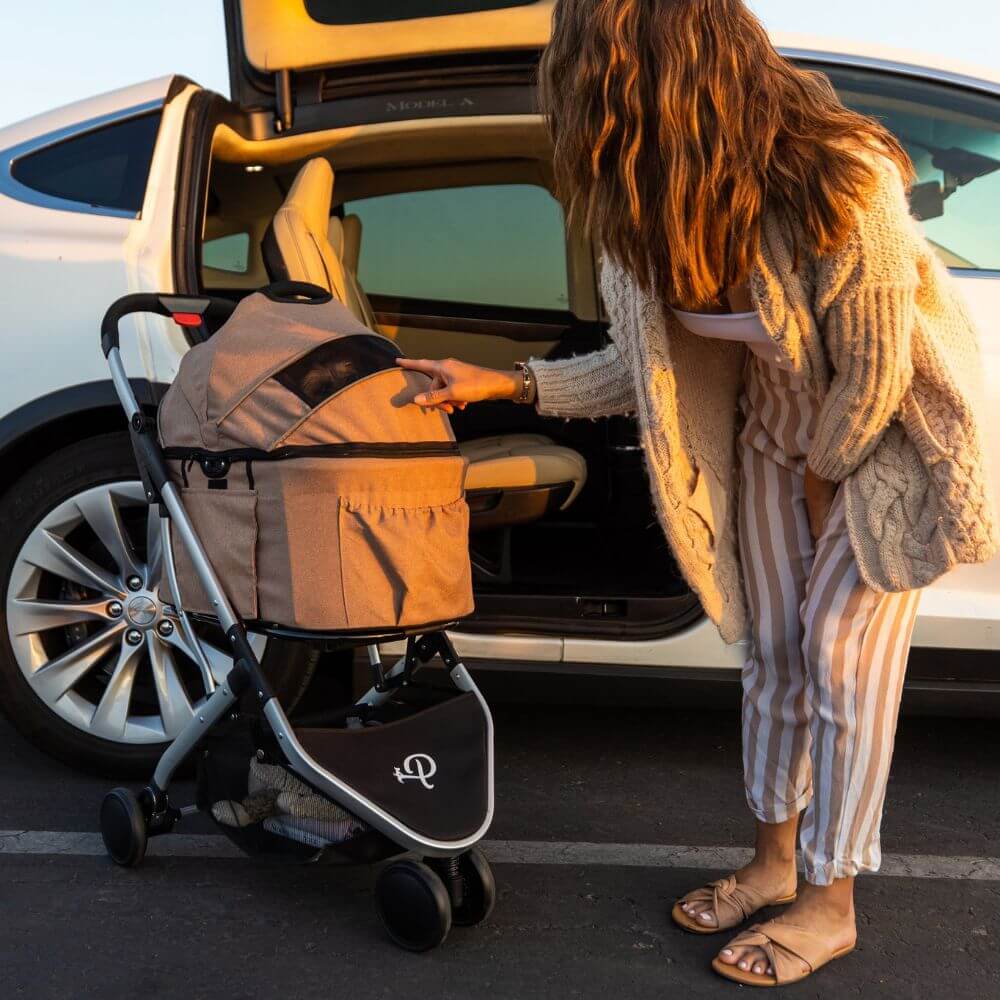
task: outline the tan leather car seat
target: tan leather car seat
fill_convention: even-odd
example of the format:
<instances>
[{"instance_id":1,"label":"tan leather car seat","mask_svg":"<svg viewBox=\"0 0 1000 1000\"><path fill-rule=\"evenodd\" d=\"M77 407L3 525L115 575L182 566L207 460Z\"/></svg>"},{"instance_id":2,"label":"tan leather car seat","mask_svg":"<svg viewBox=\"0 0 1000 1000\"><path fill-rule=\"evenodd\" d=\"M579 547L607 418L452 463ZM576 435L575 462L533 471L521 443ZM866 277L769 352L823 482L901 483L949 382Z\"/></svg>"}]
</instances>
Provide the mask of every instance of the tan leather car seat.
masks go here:
<instances>
[{"instance_id":1,"label":"tan leather car seat","mask_svg":"<svg viewBox=\"0 0 1000 1000\"><path fill-rule=\"evenodd\" d=\"M308 161L300 170L265 235L262 248L265 264L272 280L290 279L309 282L328 289L371 329L379 330L371 304L357 277L362 229L358 216L348 216L343 220L331 216L334 174L327 159L317 158ZM551 509L564 509L577 497L586 480L586 462L579 453L539 434L510 434L472 440L459 445L469 461L466 483L475 528L502 527L535 520Z\"/></svg>"}]
</instances>

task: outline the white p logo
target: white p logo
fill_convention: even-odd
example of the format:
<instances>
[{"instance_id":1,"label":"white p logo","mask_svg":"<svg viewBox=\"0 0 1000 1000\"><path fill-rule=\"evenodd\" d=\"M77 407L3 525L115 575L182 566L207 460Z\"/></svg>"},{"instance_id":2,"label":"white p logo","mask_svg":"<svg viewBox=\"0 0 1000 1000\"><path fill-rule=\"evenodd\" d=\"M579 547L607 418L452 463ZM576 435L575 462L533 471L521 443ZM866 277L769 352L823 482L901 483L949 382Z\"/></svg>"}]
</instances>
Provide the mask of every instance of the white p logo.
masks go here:
<instances>
[{"instance_id":1,"label":"white p logo","mask_svg":"<svg viewBox=\"0 0 1000 1000\"><path fill-rule=\"evenodd\" d=\"M434 785L427 780L436 775L437 765L433 758L427 754L415 753L405 758L401 767L394 767L394 775L401 784L408 780L417 780L428 790L433 789Z\"/></svg>"}]
</instances>

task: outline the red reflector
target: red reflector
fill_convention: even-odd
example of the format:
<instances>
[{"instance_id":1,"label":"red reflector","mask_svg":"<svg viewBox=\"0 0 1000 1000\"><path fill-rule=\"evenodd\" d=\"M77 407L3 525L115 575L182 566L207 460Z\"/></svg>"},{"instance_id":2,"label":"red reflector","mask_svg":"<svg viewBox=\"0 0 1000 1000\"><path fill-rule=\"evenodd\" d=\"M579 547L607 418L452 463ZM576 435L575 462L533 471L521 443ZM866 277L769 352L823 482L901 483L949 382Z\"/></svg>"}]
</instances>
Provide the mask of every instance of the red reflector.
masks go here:
<instances>
[{"instance_id":1,"label":"red reflector","mask_svg":"<svg viewBox=\"0 0 1000 1000\"><path fill-rule=\"evenodd\" d=\"M173 313L172 318L179 326L193 327L202 325L202 318L199 314L191 313Z\"/></svg>"}]
</instances>

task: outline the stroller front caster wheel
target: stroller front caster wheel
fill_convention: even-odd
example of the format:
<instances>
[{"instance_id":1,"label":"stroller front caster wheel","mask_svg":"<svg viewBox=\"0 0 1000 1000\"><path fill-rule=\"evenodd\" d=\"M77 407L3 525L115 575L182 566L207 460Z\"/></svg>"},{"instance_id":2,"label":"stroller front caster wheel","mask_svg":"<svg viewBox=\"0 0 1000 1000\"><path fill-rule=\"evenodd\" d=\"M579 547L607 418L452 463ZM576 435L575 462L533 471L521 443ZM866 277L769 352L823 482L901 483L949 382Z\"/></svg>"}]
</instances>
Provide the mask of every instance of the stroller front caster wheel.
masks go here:
<instances>
[{"instance_id":1,"label":"stroller front caster wheel","mask_svg":"<svg viewBox=\"0 0 1000 1000\"><path fill-rule=\"evenodd\" d=\"M426 864L410 860L391 862L380 872L375 885L375 901L378 915L390 938L402 948L416 952L427 951L440 945L448 935L452 921L451 909L448 892L441 878Z\"/></svg>"},{"instance_id":2,"label":"stroller front caster wheel","mask_svg":"<svg viewBox=\"0 0 1000 1000\"><path fill-rule=\"evenodd\" d=\"M130 790L120 787L114 789L104 797L100 811L100 826L105 847L116 864L125 867L134 867L140 864L145 854L148 836L145 815L137 798Z\"/></svg>"},{"instance_id":3,"label":"stroller front caster wheel","mask_svg":"<svg viewBox=\"0 0 1000 1000\"><path fill-rule=\"evenodd\" d=\"M473 926L485 921L492 911L496 900L496 884L492 871L486 858L478 848L474 848L458 858L458 872L462 888L462 903L452 909L452 921L457 926Z\"/></svg>"}]
</instances>

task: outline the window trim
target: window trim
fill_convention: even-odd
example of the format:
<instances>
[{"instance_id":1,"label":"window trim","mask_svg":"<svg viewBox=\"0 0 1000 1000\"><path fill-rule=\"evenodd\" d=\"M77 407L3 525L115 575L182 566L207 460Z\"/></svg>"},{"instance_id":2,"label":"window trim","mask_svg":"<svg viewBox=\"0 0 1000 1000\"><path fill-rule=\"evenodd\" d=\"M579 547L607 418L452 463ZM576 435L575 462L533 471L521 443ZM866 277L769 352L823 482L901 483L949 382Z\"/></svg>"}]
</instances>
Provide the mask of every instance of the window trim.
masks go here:
<instances>
[{"instance_id":1,"label":"window trim","mask_svg":"<svg viewBox=\"0 0 1000 1000\"><path fill-rule=\"evenodd\" d=\"M130 108L113 112L40 135L0 152L0 194L20 202L48 209L126 219L139 219L142 212L94 205L88 203L50 195L32 188L16 179L13 173L14 167L18 160L89 133L163 109L166 102L164 98L158 98Z\"/></svg>"},{"instance_id":2,"label":"window trim","mask_svg":"<svg viewBox=\"0 0 1000 1000\"><path fill-rule=\"evenodd\" d=\"M900 76L960 89L974 91L1000 97L1000 83L951 71L897 61L881 57L833 52L820 49L780 46L778 50L782 56L793 61L802 68L815 69L823 72L824 65L840 68L851 68L893 76Z\"/></svg>"}]
</instances>

